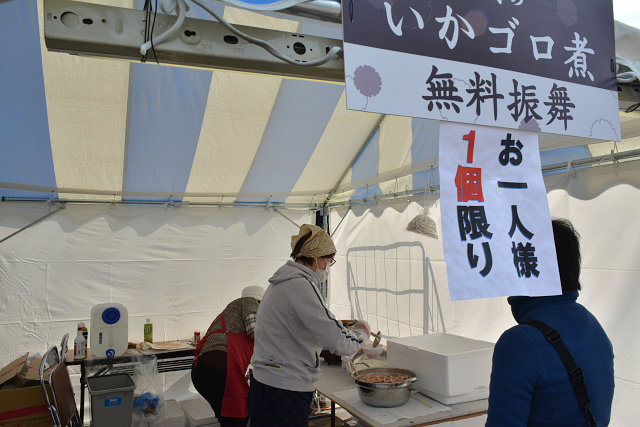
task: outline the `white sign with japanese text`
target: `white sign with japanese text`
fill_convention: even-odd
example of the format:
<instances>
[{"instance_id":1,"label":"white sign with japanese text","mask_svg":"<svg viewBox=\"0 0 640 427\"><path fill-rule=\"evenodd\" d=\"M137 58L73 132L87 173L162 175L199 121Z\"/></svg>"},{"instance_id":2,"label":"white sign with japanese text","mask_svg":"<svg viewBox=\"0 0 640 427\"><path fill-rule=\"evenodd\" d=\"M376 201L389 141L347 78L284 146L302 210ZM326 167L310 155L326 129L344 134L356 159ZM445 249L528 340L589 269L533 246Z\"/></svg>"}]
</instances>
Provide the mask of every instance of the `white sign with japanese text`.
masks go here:
<instances>
[{"instance_id":1,"label":"white sign with japanese text","mask_svg":"<svg viewBox=\"0 0 640 427\"><path fill-rule=\"evenodd\" d=\"M440 189L444 250L451 300L520 295L537 296L562 294L546 192L542 176L537 133L531 132L444 122L440 126Z\"/></svg>"},{"instance_id":2,"label":"white sign with japanese text","mask_svg":"<svg viewBox=\"0 0 640 427\"><path fill-rule=\"evenodd\" d=\"M568 1L561 7L552 2L497 0L436 0L429 2L414 0L388 0L377 2L354 2L350 10L343 1L343 20L347 105L349 109L585 137L608 140L620 140L619 107L614 67L615 61L612 6L610 2L595 0Z\"/></svg>"}]
</instances>

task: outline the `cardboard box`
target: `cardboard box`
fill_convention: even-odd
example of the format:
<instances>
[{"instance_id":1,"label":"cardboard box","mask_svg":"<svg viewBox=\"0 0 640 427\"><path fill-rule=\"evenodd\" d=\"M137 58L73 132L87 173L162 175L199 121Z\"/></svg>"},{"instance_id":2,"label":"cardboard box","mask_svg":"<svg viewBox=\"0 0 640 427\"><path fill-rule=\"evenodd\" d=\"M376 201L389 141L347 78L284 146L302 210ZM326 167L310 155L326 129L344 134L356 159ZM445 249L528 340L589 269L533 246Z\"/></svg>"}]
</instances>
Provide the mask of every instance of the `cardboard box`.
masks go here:
<instances>
[{"instance_id":1,"label":"cardboard box","mask_svg":"<svg viewBox=\"0 0 640 427\"><path fill-rule=\"evenodd\" d=\"M0 390L0 427L37 427L52 426L52 420L44 396L41 385L28 387Z\"/></svg>"},{"instance_id":2,"label":"cardboard box","mask_svg":"<svg viewBox=\"0 0 640 427\"><path fill-rule=\"evenodd\" d=\"M4 367L0 371L0 386L10 384L10 385L19 386L19 376L25 368L28 357L28 352L22 356L16 359Z\"/></svg>"},{"instance_id":3,"label":"cardboard box","mask_svg":"<svg viewBox=\"0 0 640 427\"><path fill-rule=\"evenodd\" d=\"M28 357L29 353L27 353L11 362L0 370L0 389L20 387L32 386L40 384L39 371L42 359L37 357L32 358L29 362ZM50 369L44 372L46 378L50 371Z\"/></svg>"},{"instance_id":4,"label":"cardboard box","mask_svg":"<svg viewBox=\"0 0 640 427\"><path fill-rule=\"evenodd\" d=\"M0 427L35 427L52 426L51 418L39 379L40 358L33 358L29 367L27 369L28 353L27 353L3 367L0 371L0 414Z\"/></svg>"},{"instance_id":5,"label":"cardboard box","mask_svg":"<svg viewBox=\"0 0 640 427\"><path fill-rule=\"evenodd\" d=\"M487 398L489 393L489 384L494 343L466 338L461 336L440 333L401 338L390 338L387 342L387 366L407 369L415 372L418 379L414 387L424 394L444 404L453 404Z\"/></svg>"},{"instance_id":6,"label":"cardboard box","mask_svg":"<svg viewBox=\"0 0 640 427\"><path fill-rule=\"evenodd\" d=\"M22 372L19 376L20 380L27 383L27 385L37 385L35 384L29 384L32 382L40 382L39 370L41 365L42 359L35 356L30 362L27 370ZM51 370L50 368L44 372L45 378L47 378Z\"/></svg>"}]
</instances>

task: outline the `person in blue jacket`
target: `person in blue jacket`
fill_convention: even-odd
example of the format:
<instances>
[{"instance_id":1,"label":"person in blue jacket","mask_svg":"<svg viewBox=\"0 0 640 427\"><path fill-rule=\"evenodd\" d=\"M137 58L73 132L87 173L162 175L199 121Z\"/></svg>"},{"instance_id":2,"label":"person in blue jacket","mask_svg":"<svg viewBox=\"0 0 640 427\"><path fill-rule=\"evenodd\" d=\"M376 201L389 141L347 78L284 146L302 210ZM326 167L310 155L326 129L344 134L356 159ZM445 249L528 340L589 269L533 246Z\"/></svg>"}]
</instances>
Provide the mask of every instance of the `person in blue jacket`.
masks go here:
<instances>
[{"instance_id":1,"label":"person in blue jacket","mask_svg":"<svg viewBox=\"0 0 640 427\"><path fill-rule=\"evenodd\" d=\"M596 318L583 306L576 302L581 286L579 280L581 258L578 234L568 220L553 220L552 224L563 295L539 297L511 296L507 299L517 324L503 333L496 344L494 350L490 386L489 405L486 426L494 427L525 426L587 426L584 413L580 408L567 372L557 352L538 329L523 323L533 320L538 320L557 330L576 363L583 371L592 413L598 426L609 425L614 389L614 356L611 342Z\"/></svg>"}]
</instances>

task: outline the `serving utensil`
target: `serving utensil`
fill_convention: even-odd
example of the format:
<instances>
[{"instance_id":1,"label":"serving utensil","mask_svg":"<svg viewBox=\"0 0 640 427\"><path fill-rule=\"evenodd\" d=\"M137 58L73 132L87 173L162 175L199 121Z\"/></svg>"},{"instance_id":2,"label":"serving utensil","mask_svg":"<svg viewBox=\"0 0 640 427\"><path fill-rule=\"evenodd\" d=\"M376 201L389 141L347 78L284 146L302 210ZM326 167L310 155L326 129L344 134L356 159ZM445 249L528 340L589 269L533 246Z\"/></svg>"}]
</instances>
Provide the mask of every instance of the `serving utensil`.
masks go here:
<instances>
[{"instance_id":1,"label":"serving utensil","mask_svg":"<svg viewBox=\"0 0 640 427\"><path fill-rule=\"evenodd\" d=\"M381 340L382 336L380 331L379 330L376 334L371 333L373 334L370 335L374 337L373 346L374 348L378 346Z\"/></svg>"}]
</instances>

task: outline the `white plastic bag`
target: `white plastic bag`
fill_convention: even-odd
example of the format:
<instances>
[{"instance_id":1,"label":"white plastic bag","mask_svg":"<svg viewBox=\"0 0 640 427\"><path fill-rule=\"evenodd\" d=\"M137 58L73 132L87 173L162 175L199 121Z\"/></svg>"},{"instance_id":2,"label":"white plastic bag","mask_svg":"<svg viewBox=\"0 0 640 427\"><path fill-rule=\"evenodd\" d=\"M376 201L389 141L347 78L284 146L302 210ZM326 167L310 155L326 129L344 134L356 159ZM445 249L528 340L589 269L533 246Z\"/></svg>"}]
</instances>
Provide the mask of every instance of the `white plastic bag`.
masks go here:
<instances>
[{"instance_id":1,"label":"white plastic bag","mask_svg":"<svg viewBox=\"0 0 640 427\"><path fill-rule=\"evenodd\" d=\"M163 393L163 382L157 368L157 360L155 356L142 356L136 365L133 379L135 383L132 425L134 427L145 427L158 425L162 425L165 417L165 403Z\"/></svg>"}]
</instances>

